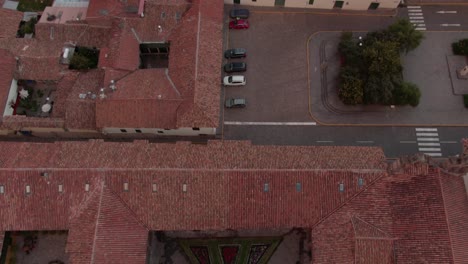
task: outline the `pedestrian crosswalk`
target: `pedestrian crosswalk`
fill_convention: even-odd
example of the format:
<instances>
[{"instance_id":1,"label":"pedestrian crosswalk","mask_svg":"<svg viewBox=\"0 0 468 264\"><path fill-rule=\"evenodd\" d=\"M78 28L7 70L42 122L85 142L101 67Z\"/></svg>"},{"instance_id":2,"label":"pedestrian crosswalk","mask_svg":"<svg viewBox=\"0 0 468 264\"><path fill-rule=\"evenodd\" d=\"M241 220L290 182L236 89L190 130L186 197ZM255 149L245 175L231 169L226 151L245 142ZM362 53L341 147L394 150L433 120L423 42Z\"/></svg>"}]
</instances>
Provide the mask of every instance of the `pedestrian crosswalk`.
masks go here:
<instances>
[{"instance_id":1,"label":"pedestrian crosswalk","mask_svg":"<svg viewBox=\"0 0 468 264\"><path fill-rule=\"evenodd\" d=\"M424 20L423 12L422 11L421 6L408 6L408 14L410 22L415 25L416 28L415 29L419 31L424 31L426 30L426 26Z\"/></svg>"},{"instance_id":2,"label":"pedestrian crosswalk","mask_svg":"<svg viewBox=\"0 0 468 264\"><path fill-rule=\"evenodd\" d=\"M439 136L437 128L415 128L416 136L417 138L418 150L426 155L436 157L440 157L442 156L440 143Z\"/></svg>"}]
</instances>

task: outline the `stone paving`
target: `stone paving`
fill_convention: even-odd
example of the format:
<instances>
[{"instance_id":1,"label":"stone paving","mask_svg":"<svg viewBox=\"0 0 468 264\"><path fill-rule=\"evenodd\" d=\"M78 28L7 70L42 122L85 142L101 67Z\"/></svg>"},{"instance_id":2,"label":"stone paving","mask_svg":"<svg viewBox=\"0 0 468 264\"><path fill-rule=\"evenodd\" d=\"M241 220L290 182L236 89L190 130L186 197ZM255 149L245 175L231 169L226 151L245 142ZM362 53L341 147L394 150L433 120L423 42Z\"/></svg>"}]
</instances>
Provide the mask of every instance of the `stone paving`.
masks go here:
<instances>
[{"instance_id":1,"label":"stone paving","mask_svg":"<svg viewBox=\"0 0 468 264\"><path fill-rule=\"evenodd\" d=\"M68 264L68 256L65 251L65 248L67 240L67 234L59 233L60 232L52 233L45 233L39 232L37 235L37 242L35 248L28 254L23 250L24 236L22 235L14 235L14 242L16 246L16 264L47 264L51 261L57 260L61 261L65 264Z\"/></svg>"}]
</instances>

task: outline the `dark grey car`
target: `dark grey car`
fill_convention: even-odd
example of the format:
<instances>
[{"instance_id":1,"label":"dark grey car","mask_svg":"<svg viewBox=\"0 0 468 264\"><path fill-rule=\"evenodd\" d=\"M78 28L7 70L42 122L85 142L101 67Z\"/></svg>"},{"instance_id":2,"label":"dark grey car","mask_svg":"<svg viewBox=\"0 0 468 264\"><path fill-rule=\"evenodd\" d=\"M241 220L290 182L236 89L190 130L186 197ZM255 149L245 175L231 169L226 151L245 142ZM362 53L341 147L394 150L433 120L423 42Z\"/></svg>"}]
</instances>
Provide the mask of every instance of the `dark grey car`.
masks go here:
<instances>
[{"instance_id":1,"label":"dark grey car","mask_svg":"<svg viewBox=\"0 0 468 264\"><path fill-rule=\"evenodd\" d=\"M246 100L243 98L228 98L225 102L225 107L228 108L242 108L246 107Z\"/></svg>"},{"instance_id":2,"label":"dark grey car","mask_svg":"<svg viewBox=\"0 0 468 264\"><path fill-rule=\"evenodd\" d=\"M240 48L234 48L236 49L232 49L226 50L224 54L225 58L229 59L230 58L242 58L246 57L246 49Z\"/></svg>"},{"instance_id":3,"label":"dark grey car","mask_svg":"<svg viewBox=\"0 0 468 264\"><path fill-rule=\"evenodd\" d=\"M247 9L232 9L230 12L230 17L233 18L247 19L249 16L249 10Z\"/></svg>"},{"instance_id":4,"label":"dark grey car","mask_svg":"<svg viewBox=\"0 0 468 264\"><path fill-rule=\"evenodd\" d=\"M247 67L246 63L242 62L231 62L233 63L228 63L224 65L224 71L228 73L235 72L245 72L247 68Z\"/></svg>"}]
</instances>

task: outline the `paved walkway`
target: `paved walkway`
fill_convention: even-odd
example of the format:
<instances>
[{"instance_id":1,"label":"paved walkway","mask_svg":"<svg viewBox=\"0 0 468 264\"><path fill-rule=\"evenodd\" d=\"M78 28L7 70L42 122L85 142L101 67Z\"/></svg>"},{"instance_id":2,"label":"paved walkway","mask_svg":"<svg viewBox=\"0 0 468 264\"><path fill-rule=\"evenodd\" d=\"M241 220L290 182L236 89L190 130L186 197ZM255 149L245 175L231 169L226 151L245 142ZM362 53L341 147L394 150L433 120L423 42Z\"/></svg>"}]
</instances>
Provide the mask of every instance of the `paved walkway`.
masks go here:
<instances>
[{"instance_id":1,"label":"paved walkway","mask_svg":"<svg viewBox=\"0 0 468 264\"><path fill-rule=\"evenodd\" d=\"M356 125L373 126L377 125L398 126L468 126L468 109L464 108L462 96L453 94L451 81L446 56L451 54L451 42L467 37L467 33L461 32L425 32L425 38L420 47L404 56L402 60L404 68L403 74L405 81L413 82L419 86L422 94L419 106L415 107L405 106L398 106L392 108L388 106L349 106L342 104L337 95L337 83L339 72L340 62L337 52L337 45L341 32L319 32L310 37L309 46L310 110L311 114L318 123L324 125Z\"/></svg>"}]
</instances>

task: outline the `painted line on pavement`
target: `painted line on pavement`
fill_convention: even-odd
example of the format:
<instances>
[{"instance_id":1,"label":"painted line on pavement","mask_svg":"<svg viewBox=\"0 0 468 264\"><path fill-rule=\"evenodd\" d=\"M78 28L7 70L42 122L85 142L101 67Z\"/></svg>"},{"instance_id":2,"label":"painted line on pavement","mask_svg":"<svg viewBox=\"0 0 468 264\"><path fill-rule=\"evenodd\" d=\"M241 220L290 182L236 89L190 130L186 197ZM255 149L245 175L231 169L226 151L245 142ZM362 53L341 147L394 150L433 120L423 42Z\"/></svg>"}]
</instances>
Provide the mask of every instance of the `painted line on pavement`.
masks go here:
<instances>
[{"instance_id":1,"label":"painted line on pavement","mask_svg":"<svg viewBox=\"0 0 468 264\"><path fill-rule=\"evenodd\" d=\"M418 146L440 146L440 143L418 143Z\"/></svg>"},{"instance_id":2,"label":"painted line on pavement","mask_svg":"<svg viewBox=\"0 0 468 264\"><path fill-rule=\"evenodd\" d=\"M405 144L414 144L417 142L415 141L400 141L400 143Z\"/></svg>"},{"instance_id":3,"label":"painted line on pavement","mask_svg":"<svg viewBox=\"0 0 468 264\"><path fill-rule=\"evenodd\" d=\"M243 122L229 121L225 121L224 124L227 125L250 125L277 126L315 126L316 124L316 122Z\"/></svg>"},{"instance_id":4,"label":"painted line on pavement","mask_svg":"<svg viewBox=\"0 0 468 264\"><path fill-rule=\"evenodd\" d=\"M413 19L415 20L410 20L411 23L424 23L424 19Z\"/></svg>"},{"instance_id":5,"label":"painted line on pavement","mask_svg":"<svg viewBox=\"0 0 468 264\"><path fill-rule=\"evenodd\" d=\"M416 128L415 130L419 132L420 131L437 131L437 128Z\"/></svg>"},{"instance_id":6,"label":"painted line on pavement","mask_svg":"<svg viewBox=\"0 0 468 264\"><path fill-rule=\"evenodd\" d=\"M417 138L418 141L439 141L439 138Z\"/></svg>"},{"instance_id":7,"label":"painted line on pavement","mask_svg":"<svg viewBox=\"0 0 468 264\"><path fill-rule=\"evenodd\" d=\"M374 141L355 141L358 143L365 143L363 144L370 143L374 143Z\"/></svg>"},{"instance_id":8,"label":"painted line on pavement","mask_svg":"<svg viewBox=\"0 0 468 264\"><path fill-rule=\"evenodd\" d=\"M427 29L425 28L415 28L415 30L421 31L425 31Z\"/></svg>"},{"instance_id":9,"label":"painted line on pavement","mask_svg":"<svg viewBox=\"0 0 468 264\"><path fill-rule=\"evenodd\" d=\"M459 144L459 142L455 141L440 141L440 143L447 144Z\"/></svg>"},{"instance_id":10,"label":"painted line on pavement","mask_svg":"<svg viewBox=\"0 0 468 264\"><path fill-rule=\"evenodd\" d=\"M422 136L432 136L437 137L438 135L438 133L416 133L416 136L419 136L417 137Z\"/></svg>"},{"instance_id":11,"label":"painted line on pavement","mask_svg":"<svg viewBox=\"0 0 468 264\"><path fill-rule=\"evenodd\" d=\"M424 17L422 16L414 16L416 17L411 17L411 19L424 19Z\"/></svg>"},{"instance_id":12,"label":"painted line on pavement","mask_svg":"<svg viewBox=\"0 0 468 264\"><path fill-rule=\"evenodd\" d=\"M440 153L423 153L426 155L436 157L440 157L443 155Z\"/></svg>"},{"instance_id":13,"label":"painted line on pavement","mask_svg":"<svg viewBox=\"0 0 468 264\"><path fill-rule=\"evenodd\" d=\"M419 148L419 151L439 151L440 153L441 149L439 148Z\"/></svg>"},{"instance_id":14,"label":"painted line on pavement","mask_svg":"<svg viewBox=\"0 0 468 264\"><path fill-rule=\"evenodd\" d=\"M335 141L315 141L318 143L332 143Z\"/></svg>"},{"instance_id":15,"label":"painted line on pavement","mask_svg":"<svg viewBox=\"0 0 468 264\"><path fill-rule=\"evenodd\" d=\"M408 9L421 8L421 6L407 6Z\"/></svg>"}]
</instances>

